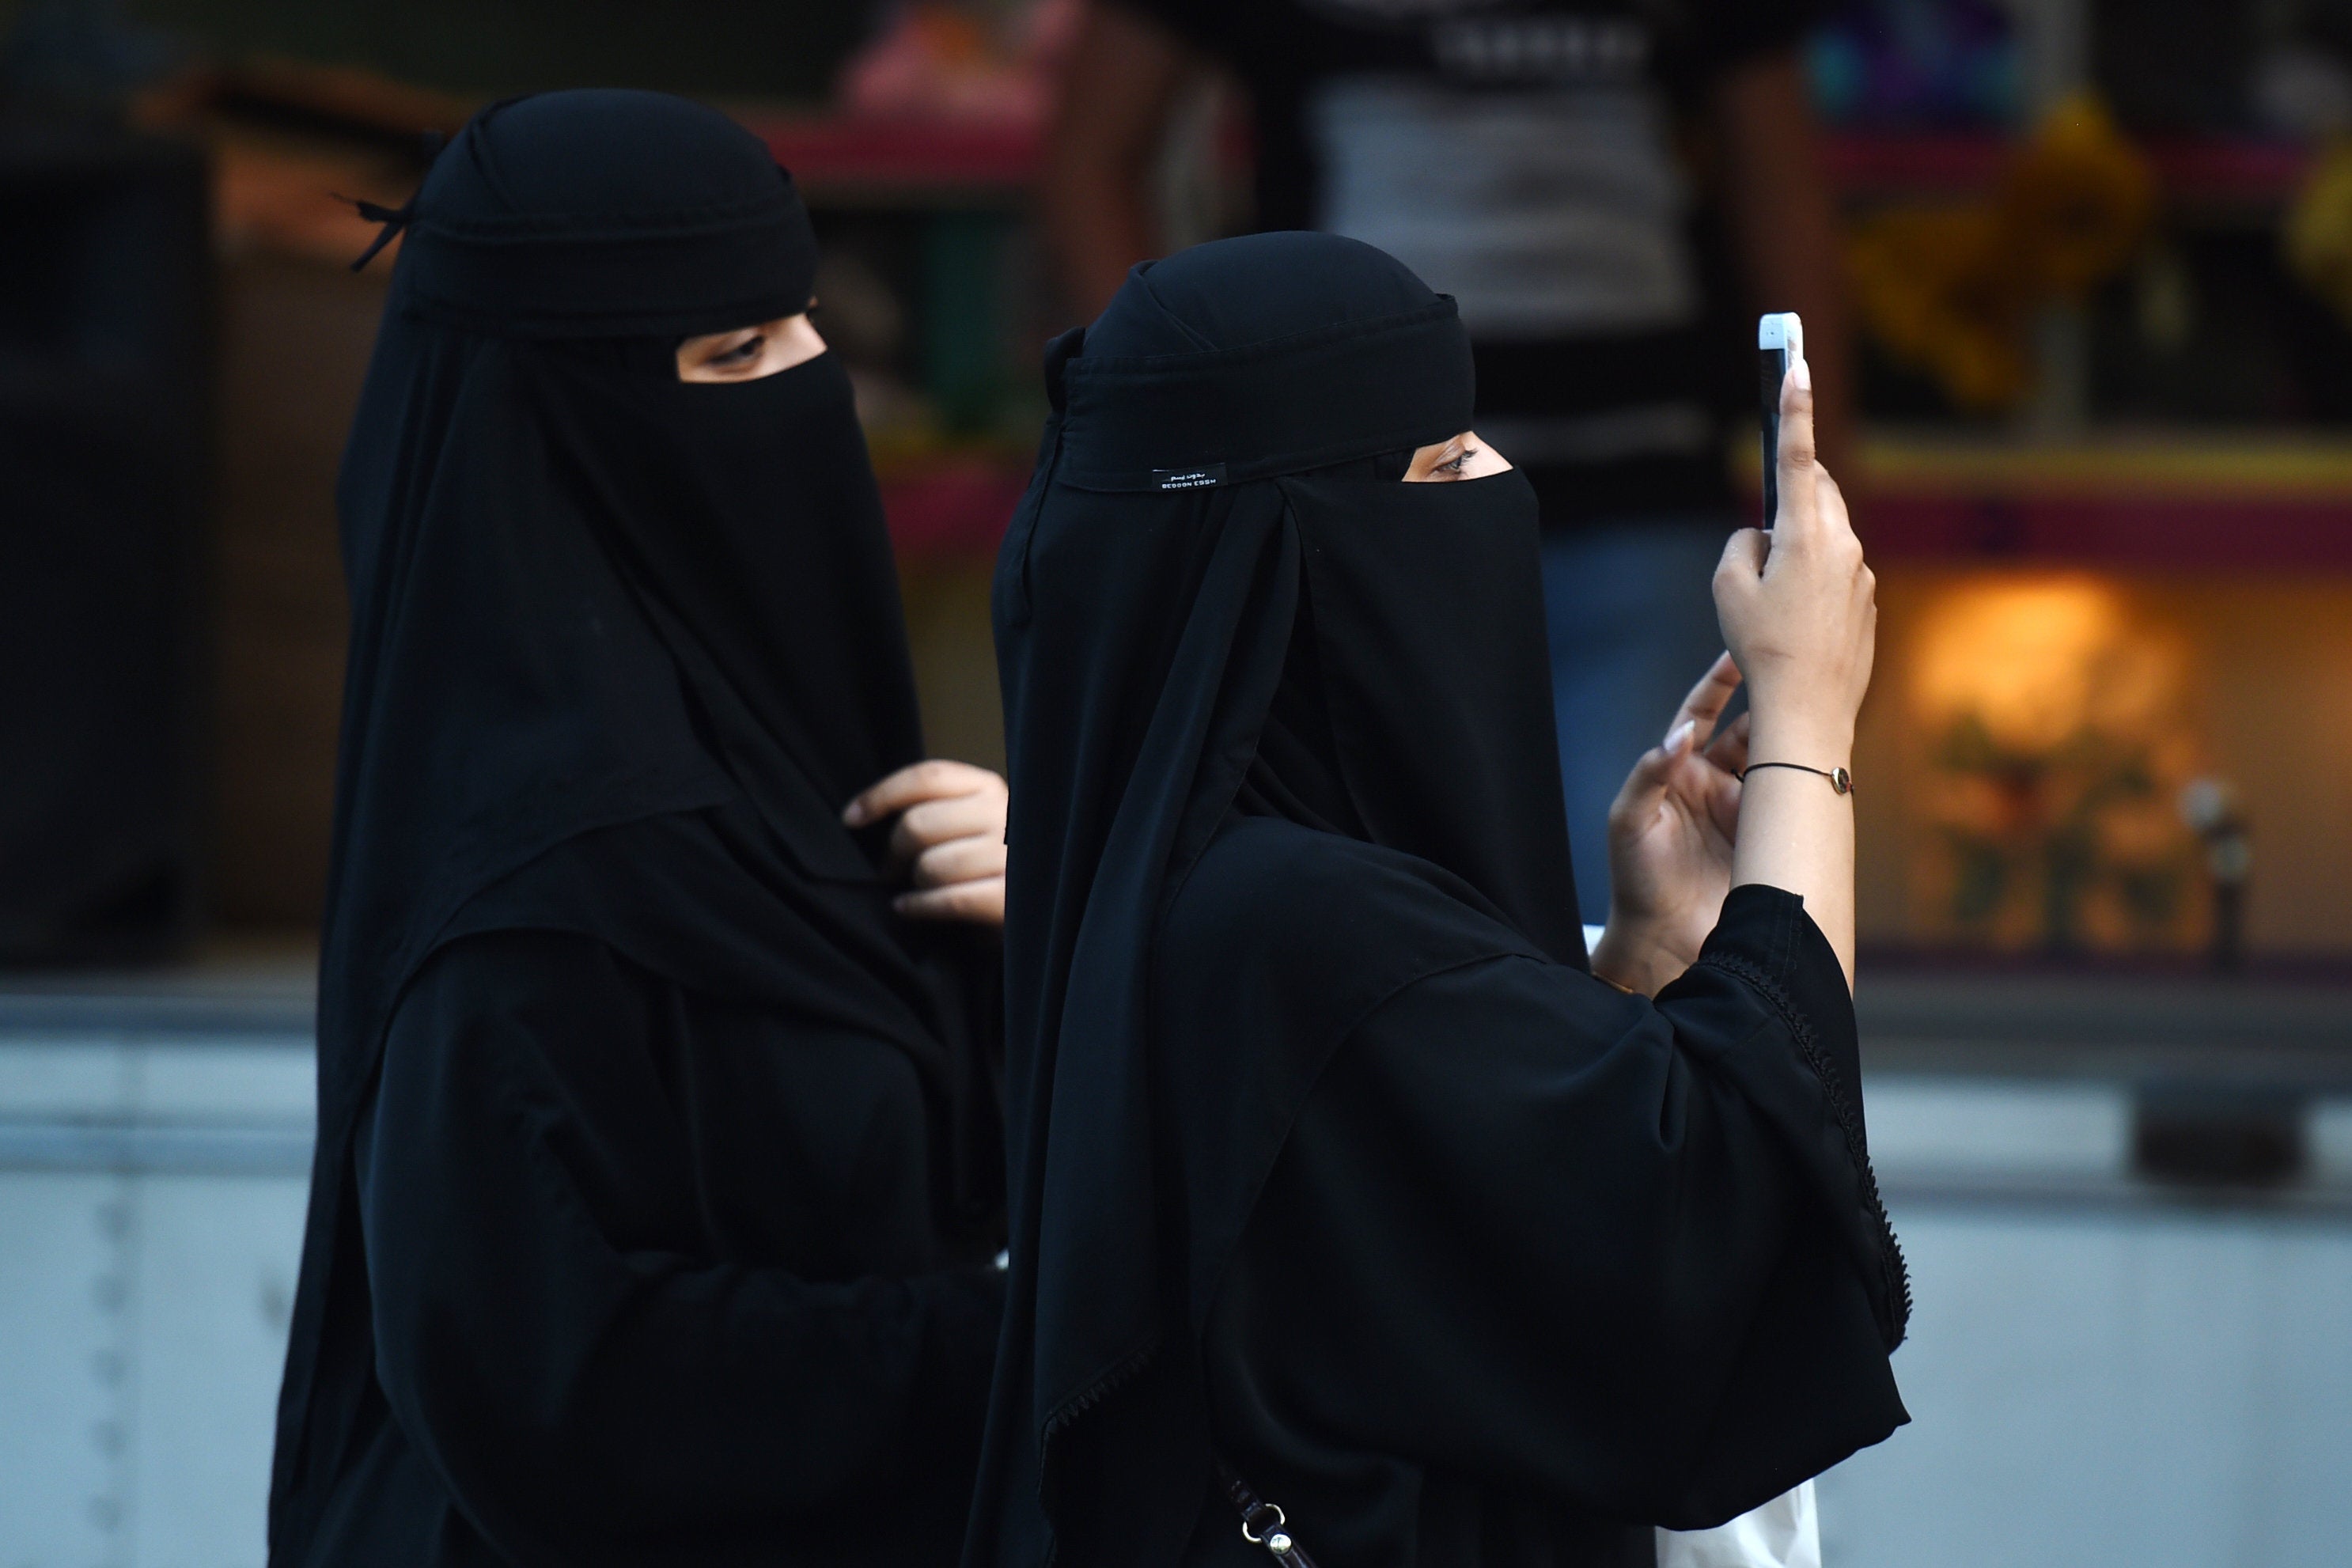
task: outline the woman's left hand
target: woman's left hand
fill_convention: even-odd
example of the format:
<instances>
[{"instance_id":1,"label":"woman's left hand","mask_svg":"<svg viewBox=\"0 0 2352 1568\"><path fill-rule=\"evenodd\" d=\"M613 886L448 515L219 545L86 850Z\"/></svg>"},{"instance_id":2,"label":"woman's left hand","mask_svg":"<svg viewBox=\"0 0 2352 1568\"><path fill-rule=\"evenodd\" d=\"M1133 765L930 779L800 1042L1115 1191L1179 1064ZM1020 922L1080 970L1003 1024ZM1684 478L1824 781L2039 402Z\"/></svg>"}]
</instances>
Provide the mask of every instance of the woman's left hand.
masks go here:
<instances>
[{"instance_id":1,"label":"woman's left hand","mask_svg":"<svg viewBox=\"0 0 2352 1568\"><path fill-rule=\"evenodd\" d=\"M1007 788L1003 778L987 769L952 761L932 758L895 772L861 793L842 813L845 823L855 829L898 814L889 842L892 867L908 871L913 889L894 898L893 908L912 918L960 920L1001 928L1004 918Z\"/></svg>"},{"instance_id":2,"label":"woman's left hand","mask_svg":"<svg viewBox=\"0 0 2352 1568\"><path fill-rule=\"evenodd\" d=\"M1728 653L1720 657L1685 699L1667 731L1665 742L1638 760L1611 810L1608 829L1612 896L1606 931L1592 957L1594 972L1629 989L1653 995L1690 966L1717 921L1729 888L1748 731L1747 714L1717 731L1718 721L1742 679Z\"/></svg>"}]
</instances>

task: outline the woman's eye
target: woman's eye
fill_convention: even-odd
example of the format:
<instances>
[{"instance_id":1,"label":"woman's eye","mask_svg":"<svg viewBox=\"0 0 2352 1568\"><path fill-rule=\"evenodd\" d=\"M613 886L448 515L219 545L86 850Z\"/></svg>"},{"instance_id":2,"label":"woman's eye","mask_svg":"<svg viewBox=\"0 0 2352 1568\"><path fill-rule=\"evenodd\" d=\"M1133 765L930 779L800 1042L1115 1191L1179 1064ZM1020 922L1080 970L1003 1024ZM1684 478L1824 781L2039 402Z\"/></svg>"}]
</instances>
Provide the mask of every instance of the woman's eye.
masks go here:
<instances>
[{"instance_id":1,"label":"woman's eye","mask_svg":"<svg viewBox=\"0 0 2352 1568\"><path fill-rule=\"evenodd\" d=\"M1469 460L1478 455L1477 449L1466 448L1451 458L1438 465L1435 471L1459 476Z\"/></svg>"},{"instance_id":2,"label":"woman's eye","mask_svg":"<svg viewBox=\"0 0 2352 1568\"><path fill-rule=\"evenodd\" d=\"M749 363L757 360L764 349L764 337L754 337L717 355L709 363L715 366L731 367Z\"/></svg>"}]
</instances>

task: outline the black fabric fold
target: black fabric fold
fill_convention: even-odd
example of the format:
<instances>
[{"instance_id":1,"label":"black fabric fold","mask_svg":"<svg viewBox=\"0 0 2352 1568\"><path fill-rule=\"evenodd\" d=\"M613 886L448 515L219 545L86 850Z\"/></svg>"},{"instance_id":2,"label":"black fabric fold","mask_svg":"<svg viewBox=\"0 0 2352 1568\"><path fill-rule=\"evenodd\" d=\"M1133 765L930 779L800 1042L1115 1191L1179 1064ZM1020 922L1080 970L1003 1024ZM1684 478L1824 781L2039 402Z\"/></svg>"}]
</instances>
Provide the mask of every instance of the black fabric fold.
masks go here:
<instances>
[{"instance_id":1,"label":"black fabric fold","mask_svg":"<svg viewBox=\"0 0 2352 1568\"><path fill-rule=\"evenodd\" d=\"M499 1561L579 1568L950 1562L958 1543L996 1330L998 1276L983 1257L945 1254L928 1222L920 1123L893 1116L890 1063L856 1031L677 983L583 934L498 928L437 948L395 1015L382 1081L353 1149L373 1300L375 1378L387 1415L363 1440L429 1474L441 1495L406 1509L365 1510L369 1527L439 1515L464 1543L402 1556L363 1535L312 1554L334 1568L439 1568L494 1550ZM832 1190L856 1173L854 1197Z\"/></svg>"},{"instance_id":2,"label":"black fabric fold","mask_svg":"<svg viewBox=\"0 0 2352 1568\"><path fill-rule=\"evenodd\" d=\"M1778 889L1750 886L1732 889L1721 924L1702 950L1699 964L1736 977L1754 989L1780 1019L1819 1087L1820 1109L1832 1126L1843 1163L1829 1157L1827 1138L1820 1132L1799 1140L1819 1170L1832 1173L1821 1195L1830 1210L1845 1217L1841 1237L1854 1264L1875 1277L1871 1304L1888 1350L1905 1342L1912 1303L1907 1268L1881 1196L1867 1144L1859 1043L1852 1001L1827 939L1802 911L1801 899ZM1801 1102L1788 1108L1791 1125L1801 1125ZM1770 1087L1786 1088L1776 1077Z\"/></svg>"},{"instance_id":3,"label":"black fabric fold","mask_svg":"<svg viewBox=\"0 0 2352 1568\"><path fill-rule=\"evenodd\" d=\"M1470 426L1468 347L1449 299L1440 299L1412 311L1366 324L1342 323L1230 349L1121 356L1092 346L1117 338L1098 323L1085 356L1071 362L1065 374L1066 452L1059 478L1069 485L1114 492L1190 487L1193 484L1242 482L1441 441ZM1337 403L1328 395L1333 385L1348 385L1355 395Z\"/></svg>"},{"instance_id":4,"label":"black fabric fold","mask_svg":"<svg viewBox=\"0 0 2352 1568\"><path fill-rule=\"evenodd\" d=\"M1549 960L1471 888L1425 860L1284 821L1228 822L1204 853L1161 928L1153 1021L1165 1100L1202 1130L1168 1145L1191 1310L1217 1448L1290 1511L1295 1531L1324 1559L1381 1565L1438 1560L1501 1568L1580 1568L1618 1562L1612 1528L1706 1528L1757 1506L1889 1432L1906 1417L1887 1363L1875 1259L1848 1251L1859 1172L1797 1037L1852 1031L1841 982L1817 1028L1724 966L1705 964L1654 1002L1617 993ZM1726 906L1713 951L1802 986L1838 972L1796 897L1774 889L1742 889ZM1182 1563L1213 1562L1226 1522L1205 1505Z\"/></svg>"},{"instance_id":5,"label":"black fabric fold","mask_svg":"<svg viewBox=\"0 0 2352 1568\"><path fill-rule=\"evenodd\" d=\"M754 139L710 110L700 158L676 159L677 128L662 95L610 91L506 100L482 110L437 157L430 181L405 211L403 282L406 308L448 324L510 337L557 338L690 336L789 316L807 309L816 266L813 229L789 174L776 165ZM559 96L568 107L559 115L548 108Z\"/></svg>"}]
</instances>

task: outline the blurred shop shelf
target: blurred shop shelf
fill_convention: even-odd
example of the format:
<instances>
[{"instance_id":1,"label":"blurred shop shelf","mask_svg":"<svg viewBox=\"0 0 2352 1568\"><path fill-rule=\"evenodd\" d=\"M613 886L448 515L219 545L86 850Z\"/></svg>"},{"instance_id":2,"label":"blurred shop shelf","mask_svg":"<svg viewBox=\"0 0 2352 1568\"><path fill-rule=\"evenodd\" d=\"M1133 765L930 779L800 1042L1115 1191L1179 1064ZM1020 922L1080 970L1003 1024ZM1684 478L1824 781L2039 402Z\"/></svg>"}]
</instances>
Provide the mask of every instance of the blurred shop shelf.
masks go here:
<instances>
[{"instance_id":1,"label":"blurred shop shelf","mask_svg":"<svg viewBox=\"0 0 2352 1568\"><path fill-rule=\"evenodd\" d=\"M901 205L912 201L945 205L995 205L1023 200L1043 158L1043 127L1030 123L814 115L748 118L747 121L812 200L837 205Z\"/></svg>"},{"instance_id":2,"label":"blurred shop shelf","mask_svg":"<svg viewBox=\"0 0 2352 1568\"><path fill-rule=\"evenodd\" d=\"M966 200L1007 200L1023 195L1042 163L1045 130L1040 124L813 114L754 117L749 121L802 186L832 200L903 201L915 195ZM1878 199L1964 195L1991 188L2015 148L2014 139L1996 134L1843 133L1824 138L1824 156L1833 184L1848 196ZM2194 205L2276 205L2299 189L2310 168L2311 152L2303 144L2251 138L2160 138L2142 144L2168 196Z\"/></svg>"},{"instance_id":3,"label":"blurred shop shelf","mask_svg":"<svg viewBox=\"0 0 2352 1568\"><path fill-rule=\"evenodd\" d=\"M2340 438L2305 438L2147 430L2063 444L2032 444L2003 437L1963 437L1902 434L1875 437L1866 446L1867 500L1859 521L1874 557L1880 560L1993 563L2011 562L2141 570L2352 571L2352 443Z\"/></svg>"},{"instance_id":4,"label":"blurred shop shelf","mask_svg":"<svg viewBox=\"0 0 2352 1568\"><path fill-rule=\"evenodd\" d=\"M1847 197L1874 200L1955 197L1986 193L1994 186L2015 148L2012 139L1992 134L1847 134L1824 138L1824 158L1833 184ZM2248 138L2168 138L2141 143L2167 198L2195 206L2276 206L2300 189L2311 165L2311 152L2304 144Z\"/></svg>"},{"instance_id":5,"label":"blurred shop shelf","mask_svg":"<svg viewBox=\"0 0 2352 1568\"><path fill-rule=\"evenodd\" d=\"M1874 559L1889 562L2045 564L2152 571L2352 572L2352 441L2143 432L2077 444L2024 446L2009 439L1897 435L1873 438L1864 452L1870 487L1861 525ZM894 542L916 558L981 558L994 552L1029 477L1026 457L976 452L883 465L882 489Z\"/></svg>"},{"instance_id":6,"label":"blurred shop shelf","mask_svg":"<svg viewBox=\"0 0 2352 1568\"><path fill-rule=\"evenodd\" d=\"M1872 443L1865 530L1875 556L1886 562L2030 563L2127 570L2352 571L2352 441L2149 429L2054 445L2021 442L2015 434L1894 433ZM1043 128L1030 123L859 117L819 113L750 120L821 210L933 215L929 223L1014 222L1043 155ZM958 454L880 465L893 535L910 558L970 562L993 552L1026 479L1026 453ZM1958 197L1995 184L2013 143L1996 135L1843 135L1827 141L1832 176L1850 197ZM2310 163L2306 149L2257 139L2158 139L2145 149L2177 205L2271 211L2300 187ZM970 361L993 364L1013 304L978 311L967 300L954 317ZM961 382L940 366L929 327L921 381L943 405L955 403ZM949 252L927 240L917 297L935 294ZM973 270L973 247L1011 243L993 231L952 252L955 278Z\"/></svg>"}]
</instances>

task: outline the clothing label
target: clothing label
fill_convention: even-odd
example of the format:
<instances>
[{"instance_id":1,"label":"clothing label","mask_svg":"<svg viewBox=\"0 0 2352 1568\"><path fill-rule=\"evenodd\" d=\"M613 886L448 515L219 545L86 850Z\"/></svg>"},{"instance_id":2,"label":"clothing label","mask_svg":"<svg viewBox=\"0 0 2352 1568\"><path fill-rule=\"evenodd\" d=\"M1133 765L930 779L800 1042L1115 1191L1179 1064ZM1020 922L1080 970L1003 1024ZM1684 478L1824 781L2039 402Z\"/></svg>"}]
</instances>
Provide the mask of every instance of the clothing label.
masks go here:
<instances>
[{"instance_id":1,"label":"clothing label","mask_svg":"<svg viewBox=\"0 0 2352 1568\"><path fill-rule=\"evenodd\" d=\"M1664 108L1654 89L1615 70L1602 79L1509 87L1471 87L1401 76L1343 76L1321 84L1306 107L1305 122L1320 170L1319 226L1366 241L1400 258L1434 289L1454 295L1469 330L1478 337L1556 337L1629 332L1686 326L1699 315L1698 270L1684 227L1691 196L1669 142Z\"/></svg>"},{"instance_id":2,"label":"clothing label","mask_svg":"<svg viewBox=\"0 0 2352 1568\"><path fill-rule=\"evenodd\" d=\"M1157 488L1164 490L1214 487L1224 483L1226 467L1222 463L1187 469L1152 469L1151 477Z\"/></svg>"}]
</instances>

